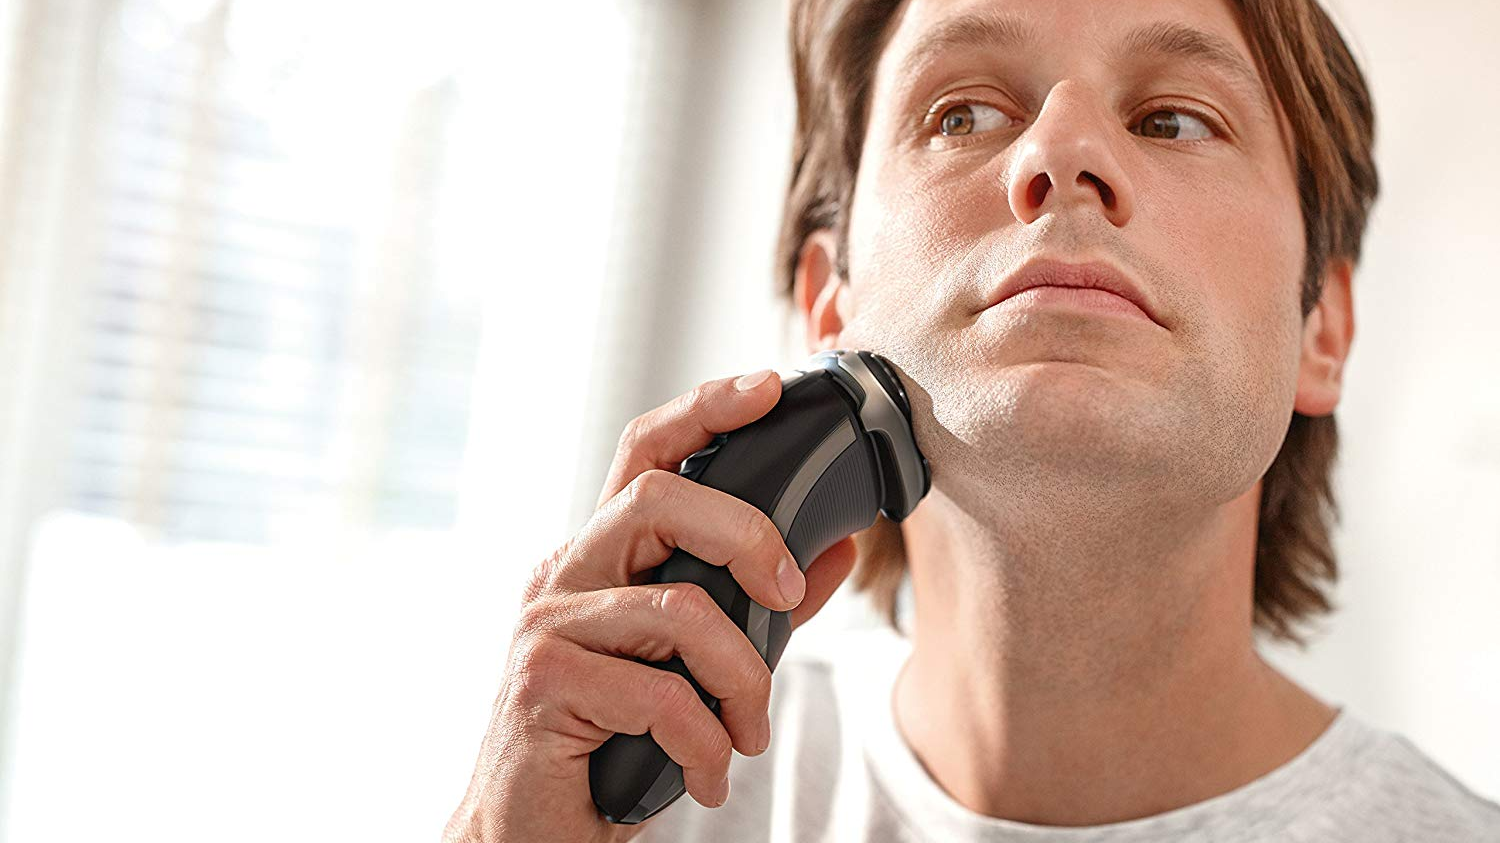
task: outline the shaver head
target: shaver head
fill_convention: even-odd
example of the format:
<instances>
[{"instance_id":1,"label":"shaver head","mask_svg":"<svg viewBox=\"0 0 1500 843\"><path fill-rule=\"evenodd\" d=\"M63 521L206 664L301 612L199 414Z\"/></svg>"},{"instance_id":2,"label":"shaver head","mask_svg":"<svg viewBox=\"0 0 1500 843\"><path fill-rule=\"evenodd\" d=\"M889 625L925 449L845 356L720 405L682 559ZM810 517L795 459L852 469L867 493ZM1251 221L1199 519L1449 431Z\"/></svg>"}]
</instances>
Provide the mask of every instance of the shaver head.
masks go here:
<instances>
[{"instance_id":1,"label":"shaver head","mask_svg":"<svg viewBox=\"0 0 1500 843\"><path fill-rule=\"evenodd\" d=\"M905 519L930 489L930 471L927 461L917 447L912 429L910 404L901 380L887 360L874 353L860 350L836 349L815 353L798 371L806 372L825 367L853 395L858 405L861 424L873 442L882 488L880 510L888 519L898 522Z\"/></svg>"}]
</instances>

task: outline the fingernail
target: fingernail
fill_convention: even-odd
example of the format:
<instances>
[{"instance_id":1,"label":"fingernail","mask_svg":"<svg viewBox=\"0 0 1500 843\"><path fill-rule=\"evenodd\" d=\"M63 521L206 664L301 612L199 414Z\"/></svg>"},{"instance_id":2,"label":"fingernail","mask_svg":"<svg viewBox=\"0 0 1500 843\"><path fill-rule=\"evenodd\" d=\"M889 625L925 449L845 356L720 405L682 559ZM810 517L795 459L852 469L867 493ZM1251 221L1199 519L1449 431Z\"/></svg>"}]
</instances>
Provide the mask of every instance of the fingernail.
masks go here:
<instances>
[{"instance_id":1,"label":"fingernail","mask_svg":"<svg viewBox=\"0 0 1500 843\"><path fill-rule=\"evenodd\" d=\"M737 379L734 384L735 388L740 391L748 391L756 387L767 380L775 371L774 369L766 369L761 371L744 375Z\"/></svg>"},{"instance_id":2,"label":"fingernail","mask_svg":"<svg viewBox=\"0 0 1500 843\"><path fill-rule=\"evenodd\" d=\"M757 750L757 755L763 753L768 746L771 735L771 723L769 715L769 710L763 716Z\"/></svg>"},{"instance_id":3,"label":"fingernail","mask_svg":"<svg viewBox=\"0 0 1500 843\"><path fill-rule=\"evenodd\" d=\"M722 806L727 800L730 790L730 783L727 776L722 782L720 787L716 791L714 796L715 800L714 807Z\"/></svg>"},{"instance_id":4,"label":"fingernail","mask_svg":"<svg viewBox=\"0 0 1500 843\"><path fill-rule=\"evenodd\" d=\"M776 576L779 589L784 599L793 604L800 603L803 596L805 586L804 577L794 559L789 555L783 558L778 567Z\"/></svg>"}]
</instances>

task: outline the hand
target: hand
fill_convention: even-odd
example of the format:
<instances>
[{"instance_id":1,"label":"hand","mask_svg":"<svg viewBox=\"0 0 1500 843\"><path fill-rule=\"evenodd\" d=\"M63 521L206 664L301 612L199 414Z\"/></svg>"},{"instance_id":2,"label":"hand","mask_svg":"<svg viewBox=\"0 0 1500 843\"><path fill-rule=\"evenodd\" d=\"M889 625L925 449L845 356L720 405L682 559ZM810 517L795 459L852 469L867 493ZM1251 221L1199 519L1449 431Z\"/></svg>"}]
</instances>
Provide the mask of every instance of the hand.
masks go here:
<instances>
[{"instance_id":1,"label":"hand","mask_svg":"<svg viewBox=\"0 0 1500 843\"><path fill-rule=\"evenodd\" d=\"M679 547L710 564L725 565L750 597L768 608L790 612L793 630L814 616L848 575L856 559L852 537L834 544L802 573L792 567L802 598L786 600L777 585L777 566L790 553L773 522L754 505L676 474L680 462L721 434L763 417L780 399L781 380L773 373L746 391L736 390L734 377L710 381L631 421L624 430L594 513L578 532L535 569L525 590L501 688L468 792L446 827L447 841L625 841L637 836L655 819L632 825L609 824L593 805L588 776L590 754L615 733L651 734L669 757L683 767L685 788L700 804L715 808L727 799L731 748L746 756L762 753L769 741L770 670L748 639L701 587L691 583L652 583L650 571ZM721 703L717 718L682 676L631 660L664 661L678 654L697 681Z\"/></svg>"}]
</instances>

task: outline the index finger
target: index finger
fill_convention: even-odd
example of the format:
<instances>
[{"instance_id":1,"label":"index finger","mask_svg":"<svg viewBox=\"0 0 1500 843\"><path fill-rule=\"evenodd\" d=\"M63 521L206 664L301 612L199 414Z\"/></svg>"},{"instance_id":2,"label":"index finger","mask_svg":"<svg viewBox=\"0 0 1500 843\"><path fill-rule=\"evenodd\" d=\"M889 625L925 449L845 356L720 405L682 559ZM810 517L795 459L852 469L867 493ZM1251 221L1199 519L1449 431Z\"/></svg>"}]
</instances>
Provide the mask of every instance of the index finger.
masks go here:
<instances>
[{"instance_id":1,"label":"index finger","mask_svg":"<svg viewBox=\"0 0 1500 843\"><path fill-rule=\"evenodd\" d=\"M626 487L635 477L651 469L678 471L683 460L708 445L714 435L743 427L768 412L780 398L781 380L773 368L740 377L734 376L708 381L631 421L623 432L596 506L596 510ZM761 375L765 379L751 384L745 391L736 387L738 381L751 382Z\"/></svg>"}]
</instances>

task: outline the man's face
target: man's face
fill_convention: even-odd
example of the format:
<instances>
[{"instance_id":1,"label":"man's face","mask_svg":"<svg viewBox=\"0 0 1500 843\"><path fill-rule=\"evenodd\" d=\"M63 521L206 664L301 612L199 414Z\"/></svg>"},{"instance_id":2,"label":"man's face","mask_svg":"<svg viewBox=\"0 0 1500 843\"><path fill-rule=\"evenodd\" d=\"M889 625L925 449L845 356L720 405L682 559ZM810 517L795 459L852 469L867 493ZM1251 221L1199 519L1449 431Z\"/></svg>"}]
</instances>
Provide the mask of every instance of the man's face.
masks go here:
<instances>
[{"instance_id":1,"label":"man's face","mask_svg":"<svg viewBox=\"0 0 1500 843\"><path fill-rule=\"evenodd\" d=\"M919 442L945 480L979 494L1013 495L1018 471L1107 492L1177 493L1200 504L1227 502L1252 487L1279 450L1293 409L1303 322L1299 306L1304 239L1286 121L1261 80L1228 0L911 0L878 62L850 222L849 283L837 345L886 352L915 382ZM1001 278L1036 256L1112 263L1143 290L1158 320L1054 306L986 307ZM1221 41L1252 75L1248 86L1220 64L1180 50L1199 42L1162 30L1154 40L1140 31L1155 26L1196 30ZM997 26L949 27L973 15L981 22L1007 18L1026 38L996 43ZM935 47L922 42L943 31L962 36Z\"/></svg>"}]
</instances>

